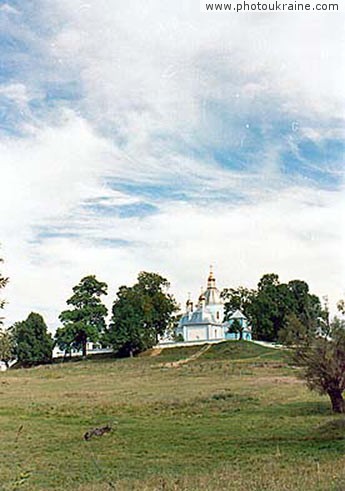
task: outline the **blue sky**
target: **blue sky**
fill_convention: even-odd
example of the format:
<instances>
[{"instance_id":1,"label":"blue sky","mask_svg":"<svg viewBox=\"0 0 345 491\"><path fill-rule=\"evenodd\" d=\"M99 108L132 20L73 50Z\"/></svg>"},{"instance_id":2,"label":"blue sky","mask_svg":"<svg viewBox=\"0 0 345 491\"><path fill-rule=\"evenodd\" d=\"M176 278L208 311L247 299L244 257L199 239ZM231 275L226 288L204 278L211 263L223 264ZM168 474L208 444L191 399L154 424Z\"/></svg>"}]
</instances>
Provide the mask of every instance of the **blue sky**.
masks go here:
<instances>
[{"instance_id":1,"label":"blue sky","mask_svg":"<svg viewBox=\"0 0 345 491\"><path fill-rule=\"evenodd\" d=\"M94 273L110 285L110 303L119 285L133 282L139 270L153 270L167 276L179 301L190 291L198 292L212 262L221 286L254 286L264 272L277 272L283 280L304 278L318 295L329 295L333 302L344 293L344 231L340 220L344 210L344 61L342 17L339 13L219 15L201 14L197 0L178 1L165 5L156 0L146 2L101 0L21 1L0 2L0 145L3 188L1 199L1 241L6 271L12 280L7 290L7 320L9 324L38 309L45 315L52 330L72 287L85 274Z\"/></svg>"}]
</instances>

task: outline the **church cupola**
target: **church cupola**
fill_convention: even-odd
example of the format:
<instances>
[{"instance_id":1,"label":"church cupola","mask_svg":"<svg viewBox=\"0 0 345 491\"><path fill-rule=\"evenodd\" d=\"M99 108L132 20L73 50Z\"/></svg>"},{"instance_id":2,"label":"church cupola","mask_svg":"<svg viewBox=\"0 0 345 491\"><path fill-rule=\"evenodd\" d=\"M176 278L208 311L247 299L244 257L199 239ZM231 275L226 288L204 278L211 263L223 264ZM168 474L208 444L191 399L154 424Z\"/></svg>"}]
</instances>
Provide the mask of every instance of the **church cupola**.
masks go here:
<instances>
[{"instance_id":1,"label":"church cupola","mask_svg":"<svg viewBox=\"0 0 345 491\"><path fill-rule=\"evenodd\" d=\"M241 334L234 330L232 324L236 319L242 326L242 338L248 341L252 339L251 328L247 320L242 313L238 311L234 313L229 320L224 321L224 303L221 294L216 285L216 280L211 265L207 279L207 288L202 287L197 302L193 303L189 294L186 303L186 311L181 317L175 333L183 336L184 341L188 342L190 341L202 343L230 339L239 339Z\"/></svg>"},{"instance_id":2,"label":"church cupola","mask_svg":"<svg viewBox=\"0 0 345 491\"><path fill-rule=\"evenodd\" d=\"M201 288L201 293L199 297L199 305L200 307L204 307L206 302L206 297L202 287Z\"/></svg>"},{"instance_id":3,"label":"church cupola","mask_svg":"<svg viewBox=\"0 0 345 491\"><path fill-rule=\"evenodd\" d=\"M208 289L215 288L216 288L216 281L213 272L213 268L214 267L210 266L210 271L208 279L207 286Z\"/></svg>"},{"instance_id":4,"label":"church cupola","mask_svg":"<svg viewBox=\"0 0 345 491\"><path fill-rule=\"evenodd\" d=\"M186 304L186 309L187 313L189 313L193 312L193 303L190 296L190 292L188 295L188 298Z\"/></svg>"},{"instance_id":5,"label":"church cupola","mask_svg":"<svg viewBox=\"0 0 345 491\"><path fill-rule=\"evenodd\" d=\"M213 267L211 265L210 268L210 272L208 278L207 285L207 289L205 293L205 297L206 303L207 306L211 305L222 304L222 300L220 294L220 293L216 286L216 282L213 271Z\"/></svg>"}]
</instances>

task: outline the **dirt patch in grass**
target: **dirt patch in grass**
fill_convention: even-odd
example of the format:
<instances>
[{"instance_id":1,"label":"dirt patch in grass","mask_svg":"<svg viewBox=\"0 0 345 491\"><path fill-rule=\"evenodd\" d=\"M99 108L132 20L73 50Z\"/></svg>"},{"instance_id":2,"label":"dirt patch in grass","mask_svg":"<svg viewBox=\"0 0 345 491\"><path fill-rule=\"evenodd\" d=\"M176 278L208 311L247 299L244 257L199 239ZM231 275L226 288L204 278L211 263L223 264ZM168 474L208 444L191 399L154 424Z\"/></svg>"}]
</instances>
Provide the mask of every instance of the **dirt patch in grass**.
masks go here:
<instances>
[{"instance_id":1,"label":"dirt patch in grass","mask_svg":"<svg viewBox=\"0 0 345 491\"><path fill-rule=\"evenodd\" d=\"M189 357L175 361L163 363L164 364L159 365L160 367L173 368L177 368L181 366L182 365L186 364L199 358L205 353L210 350L211 346L212 345L205 345L207 346L203 346L200 350Z\"/></svg>"}]
</instances>

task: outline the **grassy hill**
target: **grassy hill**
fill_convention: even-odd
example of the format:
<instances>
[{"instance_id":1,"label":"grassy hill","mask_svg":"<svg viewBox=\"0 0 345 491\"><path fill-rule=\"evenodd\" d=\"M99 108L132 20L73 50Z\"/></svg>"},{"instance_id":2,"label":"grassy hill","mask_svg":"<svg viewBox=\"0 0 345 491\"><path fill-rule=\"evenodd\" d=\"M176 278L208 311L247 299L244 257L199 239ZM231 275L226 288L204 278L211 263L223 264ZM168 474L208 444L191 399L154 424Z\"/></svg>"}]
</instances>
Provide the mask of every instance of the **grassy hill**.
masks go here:
<instances>
[{"instance_id":1,"label":"grassy hill","mask_svg":"<svg viewBox=\"0 0 345 491\"><path fill-rule=\"evenodd\" d=\"M248 361L249 357L257 360L277 360L286 361L284 351L263 346L251 342L243 341L238 341L234 342L225 341L216 344L206 345L195 345L179 347L165 348L159 352L159 360L165 359L172 361L188 358L199 352L208 345L209 349L205 353L200 356L202 360L208 359L221 360L229 360L233 361L238 360L244 360ZM157 350L153 349L142 354L141 357L153 356Z\"/></svg>"},{"instance_id":2,"label":"grassy hill","mask_svg":"<svg viewBox=\"0 0 345 491\"><path fill-rule=\"evenodd\" d=\"M127 490L262 490L341 491L345 489L345 419L331 414L328 399L308 391L302 382L297 379L295 370L286 363L284 352L245 342L225 342L208 348L196 347L163 349L159 354L154 350L134 359L97 359L35 368L15 370L0 374L0 443L3 451L0 461L0 490L75 490L80 491ZM115 428L111 433L85 441L82 437L87 430L109 423Z\"/></svg>"}]
</instances>

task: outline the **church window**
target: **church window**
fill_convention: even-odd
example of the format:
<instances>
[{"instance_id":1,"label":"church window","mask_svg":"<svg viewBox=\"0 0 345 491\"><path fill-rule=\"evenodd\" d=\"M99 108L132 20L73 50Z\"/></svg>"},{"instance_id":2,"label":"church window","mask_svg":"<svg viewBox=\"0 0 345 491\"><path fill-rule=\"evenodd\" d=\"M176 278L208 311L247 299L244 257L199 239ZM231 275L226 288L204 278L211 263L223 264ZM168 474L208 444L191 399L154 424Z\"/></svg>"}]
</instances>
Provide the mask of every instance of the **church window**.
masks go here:
<instances>
[{"instance_id":1,"label":"church window","mask_svg":"<svg viewBox=\"0 0 345 491\"><path fill-rule=\"evenodd\" d=\"M219 313L218 310L216 316L219 321Z\"/></svg>"}]
</instances>

